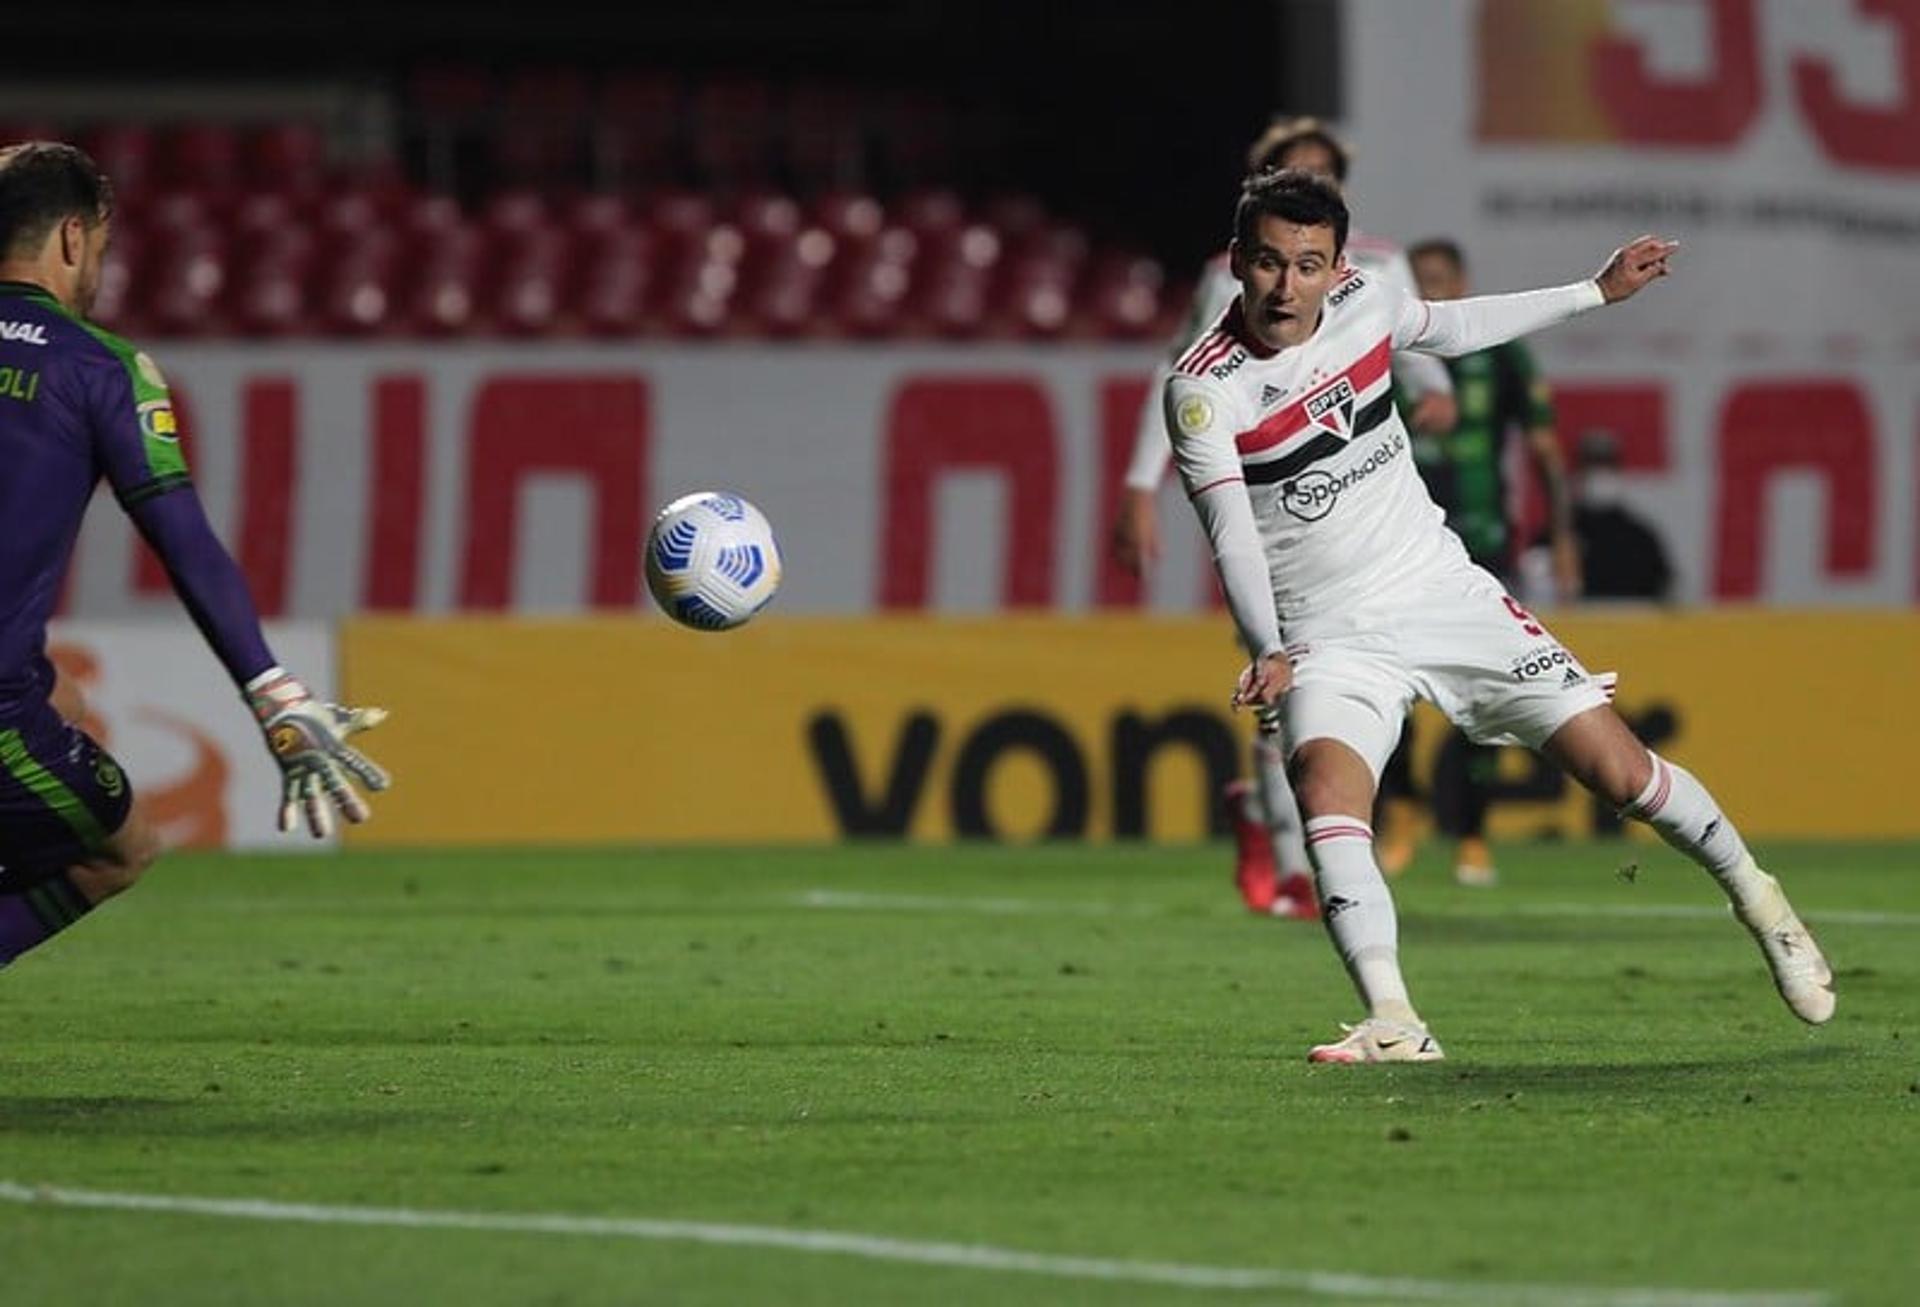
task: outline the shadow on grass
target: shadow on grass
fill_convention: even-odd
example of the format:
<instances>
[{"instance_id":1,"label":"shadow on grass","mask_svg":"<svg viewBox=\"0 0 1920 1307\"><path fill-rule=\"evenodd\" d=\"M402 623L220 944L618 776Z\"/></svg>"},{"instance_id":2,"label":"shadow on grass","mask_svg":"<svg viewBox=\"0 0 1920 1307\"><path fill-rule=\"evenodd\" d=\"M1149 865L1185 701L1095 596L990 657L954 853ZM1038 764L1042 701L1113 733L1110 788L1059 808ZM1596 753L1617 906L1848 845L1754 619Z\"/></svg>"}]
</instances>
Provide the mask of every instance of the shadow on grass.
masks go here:
<instances>
[{"instance_id":1,"label":"shadow on grass","mask_svg":"<svg viewBox=\"0 0 1920 1307\"><path fill-rule=\"evenodd\" d=\"M370 1132L409 1127L442 1118L444 1114L374 1108L293 1115L261 1115L251 1109L239 1113L215 1096L175 1098L132 1096L0 1096L0 1141L11 1135L51 1136L150 1137L180 1138L258 1136L284 1139L297 1136L363 1136Z\"/></svg>"},{"instance_id":2,"label":"shadow on grass","mask_svg":"<svg viewBox=\"0 0 1920 1307\"><path fill-rule=\"evenodd\" d=\"M1511 1064L1483 1061L1443 1068L1423 1086L1434 1093L1470 1100L1485 1099L1491 1093L1520 1091L1543 1095L1589 1095L1691 1089L1707 1082L1727 1083L1727 1076L1753 1075L1756 1085L1776 1085L1787 1071L1814 1068L1857 1059L1859 1050L1835 1045L1769 1051L1765 1056L1736 1055L1718 1059L1696 1057L1672 1061L1630 1060Z\"/></svg>"}]
</instances>

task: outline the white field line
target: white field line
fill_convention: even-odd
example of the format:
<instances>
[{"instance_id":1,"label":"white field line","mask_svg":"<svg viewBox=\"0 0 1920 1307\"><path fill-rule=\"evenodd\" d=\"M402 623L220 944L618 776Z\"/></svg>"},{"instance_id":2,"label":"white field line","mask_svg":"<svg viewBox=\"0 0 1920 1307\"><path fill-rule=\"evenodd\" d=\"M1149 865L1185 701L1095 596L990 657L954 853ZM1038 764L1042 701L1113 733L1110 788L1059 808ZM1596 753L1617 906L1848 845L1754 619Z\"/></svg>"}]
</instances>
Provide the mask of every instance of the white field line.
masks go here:
<instances>
[{"instance_id":1,"label":"white field line","mask_svg":"<svg viewBox=\"0 0 1920 1307\"><path fill-rule=\"evenodd\" d=\"M1054 1255L984 1245L906 1240L862 1233L684 1221L301 1204L242 1198L210 1198L82 1190L0 1181L0 1201L29 1205L177 1214L253 1221L386 1228L439 1229L574 1236L776 1249L954 1269L1031 1274L1062 1279L1164 1285L1201 1290L1286 1291L1315 1297L1476 1304L1486 1307L1825 1307L1835 1301L1830 1293L1802 1291L1745 1293L1651 1288L1610 1288L1539 1284L1493 1284L1382 1277L1345 1273L1213 1266Z\"/></svg>"},{"instance_id":2,"label":"white field line","mask_svg":"<svg viewBox=\"0 0 1920 1307\"><path fill-rule=\"evenodd\" d=\"M1091 900L1062 900L880 893L814 888L793 897L790 901L807 908L859 911L953 912L993 915L1167 916L1168 910L1144 904ZM1585 904L1565 902L1499 903L1498 913L1537 916L1697 919L1721 921L1729 918L1726 907L1672 904ZM1920 927L1920 913L1836 909L1808 911L1805 915L1809 923L1904 928ZM1465 912L1446 911L1445 915L1470 915Z\"/></svg>"}]
</instances>

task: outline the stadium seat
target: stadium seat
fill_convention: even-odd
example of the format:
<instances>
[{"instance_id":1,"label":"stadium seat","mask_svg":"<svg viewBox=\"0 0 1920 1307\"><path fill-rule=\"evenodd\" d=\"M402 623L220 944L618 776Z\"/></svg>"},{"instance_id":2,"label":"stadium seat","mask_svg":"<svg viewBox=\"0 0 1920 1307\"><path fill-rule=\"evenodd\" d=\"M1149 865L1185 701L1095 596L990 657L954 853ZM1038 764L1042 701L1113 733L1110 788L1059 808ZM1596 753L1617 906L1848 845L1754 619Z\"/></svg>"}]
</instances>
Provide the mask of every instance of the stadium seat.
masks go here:
<instances>
[{"instance_id":1,"label":"stadium seat","mask_svg":"<svg viewBox=\"0 0 1920 1307\"><path fill-rule=\"evenodd\" d=\"M718 224L691 243L674 263L664 268L666 284L661 309L668 330L687 335L712 335L726 328L733 310L746 243L739 229L729 224Z\"/></svg>"},{"instance_id":2,"label":"stadium seat","mask_svg":"<svg viewBox=\"0 0 1920 1307\"><path fill-rule=\"evenodd\" d=\"M1044 337L1058 336L1068 329L1075 309L1074 293L1080 269L1079 262L1042 248L1022 254L1012 262L997 289L992 317L996 330L1005 334Z\"/></svg>"},{"instance_id":3,"label":"stadium seat","mask_svg":"<svg viewBox=\"0 0 1920 1307\"><path fill-rule=\"evenodd\" d=\"M678 131L681 118L679 88L671 77L658 74L629 74L609 78L601 88L592 130L594 183L605 189L633 191L667 184L677 176Z\"/></svg>"},{"instance_id":4,"label":"stadium seat","mask_svg":"<svg viewBox=\"0 0 1920 1307\"><path fill-rule=\"evenodd\" d=\"M487 240L479 229L463 224L451 227L424 231L415 236L408 259L417 270L404 302L403 325L414 333L434 336L467 334L480 325L482 305L488 298Z\"/></svg>"},{"instance_id":5,"label":"stadium seat","mask_svg":"<svg viewBox=\"0 0 1920 1307\"><path fill-rule=\"evenodd\" d=\"M130 224L117 224L103 262L100 284L90 316L93 320L118 333L132 335L139 334L145 326L137 296L146 288L144 261L146 241L140 227Z\"/></svg>"},{"instance_id":6,"label":"stadium seat","mask_svg":"<svg viewBox=\"0 0 1920 1307\"><path fill-rule=\"evenodd\" d=\"M512 336L552 335L573 316L568 296L573 249L571 235L559 226L536 226L497 239L490 258L496 265L496 278L489 297L488 319L497 329Z\"/></svg>"},{"instance_id":7,"label":"stadium seat","mask_svg":"<svg viewBox=\"0 0 1920 1307\"><path fill-rule=\"evenodd\" d=\"M922 189L905 194L891 209L891 218L924 240L940 240L957 231L966 222L966 208L957 193L944 189Z\"/></svg>"},{"instance_id":8,"label":"stadium seat","mask_svg":"<svg viewBox=\"0 0 1920 1307\"><path fill-rule=\"evenodd\" d=\"M324 187L327 169L327 152L324 134L313 123L290 121L261 126L248 133L243 146L245 180L253 187L304 196L314 195Z\"/></svg>"},{"instance_id":9,"label":"stadium seat","mask_svg":"<svg viewBox=\"0 0 1920 1307\"><path fill-rule=\"evenodd\" d=\"M624 195L604 192L587 192L574 197L565 207L564 222L577 234L603 234L620 230L634 224L636 219L631 206Z\"/></svg>"},{"instance_id":10,"label":"stadium seat","mask_svg":"<svg viewBox=\"0 0 1920 1307\"><path fill-rule=\"evenodd\" d=\"M551 220L547 199L541 191L517 188L496 192L485 202L481 220L491 232L503 234L528 232L548 225Z\"/></svg>"},{"instance_id":11,"label":"stadium seat","mask_svg":"<svg viewBox=\"0 0 1920 1307\"><path fill-rule=\"evenodd\" d=\"M821 313L821 303L838 247L834 237L818 226L807 228L789 237L765 239L751 252L741 291L742 307L737 317L740 330L776 336L790 336L821 330L827 325Z\"/></svg>"},{"instance_id":12,"label":"stadium seat","mask_svg":"<svg viewBox=\"0 0 1920 1307\"><path fill-rule=\"evenodd\" d=\"M225 326L220 309L230 278L229 253L224 231L211 225L180 227L157 239L155 251L147 270L146 317L157 334L184 336L215 334Z\"/></svg>"},{"instance_id":13,"label":"stadium seat","mask_svg":"<svg viewBox=\"0 0 1920 1307\"><path fill-rule=\"evenodd\" d=\"M843 190L825 193L816 199L811 208L812 220L840 241L847 243L867 242L878 235L886 220L886 211L875 196L858 191Z\"/></svg>"},{"instance_id":14,"label":"stadium seat","mask_svg":"<svg viewBox=\"0 0 1920 1307\"><path fill-rule=\"evenodd\" d=\"M251 334L289 335L309 333L314 327L310 294L315 265L316 239L303 227L287 226L259 234L236 262L233 293L230 304L232 319L240 329Z\"/></svg>"},{"instance_id":15,"label":"stadium seat","mask_svg":"<svg viewBox=\"0 0 1920 1307\"><path fill-rule=\"evenodd\" d=\"M994 228L975 223L960 230L932 250L923 277L924 292L916 297L915 314L930 330L945 336L963 338L980 335L987 326L995 277L1005 244Z\"/></svg>"},{"instance_id":16,"label":"stadium seat","mask_svg":"<svg viewBox=\"0 0 1920 1307\"><path fill-rule=\"evenodd\" d=\"M131 215L158 232L174 232L213 226L222 217L221 206L214 195L204 190L175 188L150 195Z\"/></svg>"},{"instance_id":17,"label":"stadium seat","mask_svg":"<svg viewBox=\"0 0 1920 1307\"><path fill-rule=\"evenodd\" d=\"M155 144L153 131L145 125L129 123L101 125L82 135L79 142L111 180L120 199L136 201L155 183Z\"/></svg>"},{"instance_id":18,"label":"stadium seat","mask_svg":"<svg viewBox=\"0 0 1920 1307\"><path fill-rule=\"evenodd\" d=\"M797 235L802 226L803 216L800 206L791 196L777 192L753 192L739 198L732 206L732 218L749 242L764 239L789 241Z\"/></svg>"},{"instance_id":19,"label":"stadium seat","mask_svg":"<svg viewBox=\"0 0 1920 1307\"><path fill-rule=\"evenodd\" d=\"M463 225L465 218L459 201L449 194L409 194L402 199L397 217L400 225L410 233L450 231Z\"/></svg>"},{"instance_id":20,"label":"stadium seat","mask_svg":"<svg viewBox=\"0 0 1920 1307\"><path fill-rule=\"evenodd\" d=\"M339 335L386 335L400 329L398 285L402 242L398 236L382 226L333 235L321 271L319 310L323 329Z\"/></svg>"},{"instance_id":21,"label":"stadium seat","mask_svg":"<svg viewBox=\"0 0 1920 1307\"><path fill-rule=\"evenodd\" d=\"M668 190L651 195L642 207L642 220L657 232L670 237L694 236L711 228L717 219L715 205L709 197L696 191Z\"/></svg>"},{"instance_id":22,"label":"stadium seat","mask_svg":"<svg viewBox=\"0 0 1920 1307\"><path fill-rule=\"evenodd\" d=\"M221 195L234 190L241 181L239 132L232 125L220 122L201 122L176 125L162 133L159 157L161 180L170 186Z\"/></svg>"},{"instance_id":23,"label":"stadium seat","mask_svg":"<svg viewBox=\"0 0 1920 1307\"><path fill-rule=\"evenodd\" d=\"M1007 193L989 198L979 209L981 220L997 228L1014 244L1020 244L1028 237L1042 231L1049 225L1049 217L1044 204L1036 197L1027 194Z\"/></svg>"},{"instance_id":24,"label":"stadium seat","mask_svg":"<svg viewBox=\"0 0 1920 1307\"><path fill-rule=\"evenodd\" d=\"M588 238L580 259L577 299L583 327L595 335L622 336L640 333L648 326L654 273L654 240L645 229L618 228Z\"/></svg>"},{"instance_id":25,"label":"stadium seat","mask_svg":"<svg viewBox=\"0 0 1920 1307\"><path fill-rule=\"evenodd\" d=\"M1168 299L1166 278L1162 267L1154 260L1141 256L1117 254L1101 258L1091 269L1080 297L1087 317L1085 331L1091 335L1130 338L1164 335Z\"/></svg>"},{"instance_id":26,"label":"stadium seat","mask_svg":"<svg viewBox=\"0 0 1920 1307\"><path fill-rule=\"evenodd\" d=\"M843 263L827 308L831 322L841 333L868 338L884 336L896 330L904 320L922 243L916 235L903 227L885 228L870 241L850 251Z\"/></svg>"},{"instance_id":27,"label":"stadium seat","mask_svg":"<svg viewBox=\"0 0 1920 1307\"><path fill-rule=\"evenodd\" d=\"M281 190L256 190L243 195L235 201L228 219L229 228L236 237L243 240L255 238L297 224L301 218L300 210L292 194Z\"/></svg>"},{"instance_id":28,"label":"stadium seat","mask_svg":"<svg viewBox=\"0 0 1920 1307\"><path fill-rule=\"evenodd\" d=\"M467 142L476 136L494 100L494 79L486 70L462 65L422 68L410 78L408 92L408 130L419 142L427 185L436 190L451 190L459 183L461 157Z\"/></svg>"}]
</instances>

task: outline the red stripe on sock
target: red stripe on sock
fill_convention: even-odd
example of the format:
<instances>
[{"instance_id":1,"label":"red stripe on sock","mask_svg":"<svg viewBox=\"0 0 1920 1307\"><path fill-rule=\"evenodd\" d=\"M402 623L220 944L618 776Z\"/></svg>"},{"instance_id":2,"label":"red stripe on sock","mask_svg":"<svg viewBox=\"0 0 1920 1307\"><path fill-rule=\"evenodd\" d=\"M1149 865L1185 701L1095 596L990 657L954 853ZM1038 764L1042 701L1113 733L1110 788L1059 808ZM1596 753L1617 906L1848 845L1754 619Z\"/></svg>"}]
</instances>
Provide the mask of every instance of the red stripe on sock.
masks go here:
<instances>
[{"instance_id":1,"label":"red stripe on sock","mask_svg":"<svg viewBox=\"0 0 1920 1307\"><path fill-rule=\"evenodd\" d=\"M1357 825L1344 825L1321 828L1317 830L1309 830L1306 837L1308 844L1315 844L1337 838L1351 838L1371 840L1374 833L1368 827Z\"/></svg>"}]
</instances>

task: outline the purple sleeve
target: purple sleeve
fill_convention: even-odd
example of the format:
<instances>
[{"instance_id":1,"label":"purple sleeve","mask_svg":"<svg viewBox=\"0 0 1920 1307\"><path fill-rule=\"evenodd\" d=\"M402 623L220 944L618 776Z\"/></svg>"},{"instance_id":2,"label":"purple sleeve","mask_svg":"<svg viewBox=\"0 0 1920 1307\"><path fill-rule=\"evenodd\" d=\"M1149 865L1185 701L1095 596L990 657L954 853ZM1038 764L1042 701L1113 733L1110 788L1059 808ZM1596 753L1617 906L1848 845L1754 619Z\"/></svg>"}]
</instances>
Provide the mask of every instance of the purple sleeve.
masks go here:
<instances>
[{"instance_id":1,"label":"purple sleeve","mask_svg":"<svg viewBox=\"0 0 1920 1307\"><path fill-rule=\"evenodd\" d=\"M166 567L175 590L197 626L237 685L243 686L276 664L262 633L257 612L243 575L212 529L192 486L182 484L128 506L129 515Z\"/></svg>"}]
</instances>

